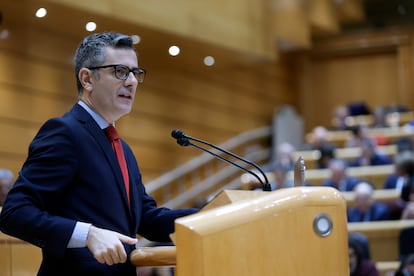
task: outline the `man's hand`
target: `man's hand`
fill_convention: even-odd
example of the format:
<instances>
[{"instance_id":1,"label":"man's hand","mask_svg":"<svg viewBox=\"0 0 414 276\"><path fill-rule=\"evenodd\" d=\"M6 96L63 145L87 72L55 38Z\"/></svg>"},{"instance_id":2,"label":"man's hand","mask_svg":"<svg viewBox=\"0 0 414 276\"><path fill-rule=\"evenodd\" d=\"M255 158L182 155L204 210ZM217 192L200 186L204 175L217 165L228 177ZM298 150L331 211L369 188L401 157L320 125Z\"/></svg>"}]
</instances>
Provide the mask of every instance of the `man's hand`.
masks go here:
<instances>
[{"instance_id":1,"label":"man's hand","mask_svg":"<svg viewBox=\"0 0 414 276\"><path fill-rule=\"evenodd\" d=\"M137 243L137 239L131 238L116 232L95 227L91 225L88 235L87 239L86 244L88 248L92 253L98 262L107 264L111 265L119 263L123 263L127 260L127 256L124 248L122 243L126 243L132 245Z\"/></svg>"}]
</instances>

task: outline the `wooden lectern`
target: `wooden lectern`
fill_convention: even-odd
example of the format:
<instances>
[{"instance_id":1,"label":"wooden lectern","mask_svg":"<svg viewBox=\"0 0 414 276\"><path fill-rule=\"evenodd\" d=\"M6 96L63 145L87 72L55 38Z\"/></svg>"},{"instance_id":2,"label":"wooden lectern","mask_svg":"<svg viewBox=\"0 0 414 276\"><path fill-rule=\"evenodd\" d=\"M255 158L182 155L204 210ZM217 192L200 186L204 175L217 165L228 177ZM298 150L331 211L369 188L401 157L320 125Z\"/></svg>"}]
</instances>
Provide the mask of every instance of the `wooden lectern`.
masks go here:
<instances>
[{"instance_id":1,"label":"wooden lectern","mask_svg":"<svg viewBox=\"0 0 414 276\"><path fill-rule=\"evenodd\" d=\"M174 240L176 247L147 249L152 253L147 254L141 249L137 249L131 256L131 261L136 265L157 265L157 259L161 259L159 265L168 265L176 262L176 276L222 276L280 275L341 276L349 275L347 233L346 203L340 192L334 188L324 187L294 187L270 192L240 191L224 191L200 212L176 220ZM214 202L220 200L220 205Z\"/></svg>"}]
</instances>

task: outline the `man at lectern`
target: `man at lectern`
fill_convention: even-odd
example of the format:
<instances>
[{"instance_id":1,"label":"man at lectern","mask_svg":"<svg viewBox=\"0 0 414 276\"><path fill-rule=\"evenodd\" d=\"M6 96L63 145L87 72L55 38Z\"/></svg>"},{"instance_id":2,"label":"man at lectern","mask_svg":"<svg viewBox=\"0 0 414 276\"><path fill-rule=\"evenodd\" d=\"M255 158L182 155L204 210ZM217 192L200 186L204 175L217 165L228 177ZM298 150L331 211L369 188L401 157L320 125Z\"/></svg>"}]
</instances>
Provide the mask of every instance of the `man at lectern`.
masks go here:
<instances>
[{"instance_id":1,"label":"man at lectern","mask_svg":"<svg viewBox=\"0 0 414 276\"><path fill-rule=\"evenodd\" d=\"M129 254L135 247L137 233L153 241L168 242L170 233L174 232L174 219L194 213L196 209L171 210L166 208L158 208L153 198L148 195L142 182L139 167L131 149L118 135L114 127L117 120L131 111L138 85L143 83L146 71L139 67L137 54L130 36L112 32L89 35L80 43L75 55L75 72L78 91L78 102L62 117L50 119L42 126L30 145L27 158L13 187L8 194L0 216L0 231L42 247L43 258L38 275L136 275L135 267L129 262Z\"/></svg>"}]
</instances>

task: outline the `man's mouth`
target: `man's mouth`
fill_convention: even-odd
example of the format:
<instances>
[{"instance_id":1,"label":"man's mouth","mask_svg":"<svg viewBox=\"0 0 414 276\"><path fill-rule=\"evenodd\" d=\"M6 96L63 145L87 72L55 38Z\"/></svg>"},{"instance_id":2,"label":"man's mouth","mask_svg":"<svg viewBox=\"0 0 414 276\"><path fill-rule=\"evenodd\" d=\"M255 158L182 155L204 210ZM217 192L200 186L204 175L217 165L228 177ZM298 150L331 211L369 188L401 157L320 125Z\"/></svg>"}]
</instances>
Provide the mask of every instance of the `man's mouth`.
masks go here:
<instances>
[{"instance_id":1,"label":"man's mouth","mask_svg":"<svg viewBox=\"0 0 414 276\"><path fill-rule=\"evenodd\" d=\"M120 94L119 97L130 99L132 99L132 96L128 94Z\"/></svg>"}]
</instances>

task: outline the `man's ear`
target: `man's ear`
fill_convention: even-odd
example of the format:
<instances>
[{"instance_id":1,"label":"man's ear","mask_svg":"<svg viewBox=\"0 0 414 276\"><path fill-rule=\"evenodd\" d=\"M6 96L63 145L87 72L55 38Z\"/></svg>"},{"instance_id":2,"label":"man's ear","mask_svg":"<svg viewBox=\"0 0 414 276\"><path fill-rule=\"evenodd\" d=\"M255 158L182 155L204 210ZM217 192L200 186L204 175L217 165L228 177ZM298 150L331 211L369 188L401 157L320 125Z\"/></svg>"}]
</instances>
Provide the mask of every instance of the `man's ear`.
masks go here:
<instances>
[{"instance_id":1,"label":"man's ear","mask_svg":"<svg viewBox=\"0 0 414 276\"><path fill-rule=\"evenodd\" d=\"M92 74L93 74L91 70L86 68L82 68L79 72L78 76L81 84L82 84L83 90L90 91L93 89L93 78Z\"/></svg>"}]
</instances>

